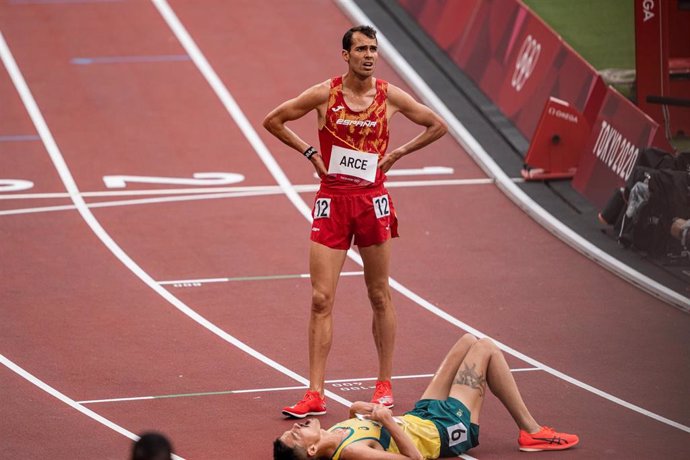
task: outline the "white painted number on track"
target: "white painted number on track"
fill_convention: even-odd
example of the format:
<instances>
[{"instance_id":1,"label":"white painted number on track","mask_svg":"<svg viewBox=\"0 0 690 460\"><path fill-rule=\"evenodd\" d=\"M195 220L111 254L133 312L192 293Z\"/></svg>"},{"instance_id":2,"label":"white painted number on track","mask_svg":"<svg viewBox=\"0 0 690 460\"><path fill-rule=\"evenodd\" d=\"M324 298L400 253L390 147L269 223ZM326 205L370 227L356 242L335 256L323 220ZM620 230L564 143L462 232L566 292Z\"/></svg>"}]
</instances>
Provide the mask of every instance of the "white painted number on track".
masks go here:
<instances>
[{"instance_id":1,"label":"white painted number on track","mask_svg":"<svg viewBox=\"0 0 690 460\"><path fill-rule=\"evenodd\" d=\"M33 188L34 184L30 181L15 179L0 179L0 192L12 192L26 190Z\"/></svg>"},{"instance_id":2,"label":"white painted number on track","mask_svg":"<svg viewBox=\"0 0 690 460\"><path fill-rule=\"evenodd\" d=\"M128 183L167 184L182 185L207 186L218 185L227 185L242 182L245 178L243 175L235 173L211 172L205 173L193 173L193 179L184 178L146 176L114 175L103 176L103 180L107 188L126 188Z\"/></svg>"}]
</instances>

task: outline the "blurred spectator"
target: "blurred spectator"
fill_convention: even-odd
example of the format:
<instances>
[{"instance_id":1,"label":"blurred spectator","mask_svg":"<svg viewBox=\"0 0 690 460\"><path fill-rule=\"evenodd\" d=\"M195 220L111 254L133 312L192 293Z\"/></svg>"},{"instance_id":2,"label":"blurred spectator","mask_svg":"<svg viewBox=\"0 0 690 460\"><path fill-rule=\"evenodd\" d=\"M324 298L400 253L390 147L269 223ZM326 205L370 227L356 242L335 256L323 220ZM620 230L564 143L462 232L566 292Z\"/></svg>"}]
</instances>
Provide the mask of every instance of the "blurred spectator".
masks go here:
<instances>
[{"instance_id":1,"label":"blurred spectator","mask_svg":"<svg viewBox=\"0 0 690 460\"><path fill-rule=\"evenodd\" d=\"M140 439L133 445L131 460L172 460L172 446L169 440L162 434L154 432L149 432L141 435Z\"/></svg>"},{"instance_id":2,"label":"blurred spectator","mask_svg":"<svg viewBox=\"0 0 690 460\"><path fill-rule=\"evenodd\" d=\"M690 232L690 220L681 218L677 218L672 222L671 229L671 235L680 241L683 248L686 250L690 249L690 239L687 237Z\"/></svg>"}]
</instances>

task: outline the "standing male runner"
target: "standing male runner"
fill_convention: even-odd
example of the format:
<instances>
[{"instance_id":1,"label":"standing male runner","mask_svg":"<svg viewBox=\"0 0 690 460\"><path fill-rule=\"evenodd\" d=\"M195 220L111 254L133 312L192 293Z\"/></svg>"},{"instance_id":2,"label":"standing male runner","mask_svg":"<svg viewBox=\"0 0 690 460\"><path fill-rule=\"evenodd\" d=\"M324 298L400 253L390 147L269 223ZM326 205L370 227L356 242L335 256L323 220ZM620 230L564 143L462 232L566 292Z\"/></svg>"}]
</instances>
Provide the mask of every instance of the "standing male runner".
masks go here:
<instances>
[{"instance_id":1,"label":"standing male runner","mask_svg":"<svg viewBox=\"0 0 690 460\"><path fill-rule=\"evenodd\" d=\"M365 281L373 313L373 333L379 361L379 373L372 402L393 406L393 397L390 383L396 327L396 315L392 302L389 284L390 239L397 236L397 220L392 200L384 186L385 174L396 161L440 138L448 130L443 121L427 107L417 102L405 91L373 76L378 57L376 31L370 26L357 26L347 31L343 38L342 56L348 67L346 73L311 87L298 96L283 103L268 114L263 123L265 128L283 142L303 154L312 164L321 179L321 185L314 202L310 254L310 271L312 287L312 298L309 331L310 387L301 401L282 410L285 415L301 418L310 415L325 415L324 385L326 361L332 342L332 311L338 278L353 239L363 260ZM387 153L389 137L388 122L398 112L426 129L415 138ZM301 118L313 110L317 111L320 149L316 150L286 126L287 122Z\"/></svg>"}]
</instances>

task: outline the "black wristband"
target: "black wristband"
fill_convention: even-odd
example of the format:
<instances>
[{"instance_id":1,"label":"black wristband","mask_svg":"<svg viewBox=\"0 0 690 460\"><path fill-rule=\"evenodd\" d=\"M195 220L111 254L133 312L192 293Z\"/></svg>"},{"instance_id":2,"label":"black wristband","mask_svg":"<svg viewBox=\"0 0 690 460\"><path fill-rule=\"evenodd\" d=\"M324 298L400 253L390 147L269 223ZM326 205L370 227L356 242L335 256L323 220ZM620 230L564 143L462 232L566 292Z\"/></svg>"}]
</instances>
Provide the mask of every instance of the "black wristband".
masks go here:
<instances>
[{"instance_id":1,"label":"black wristband","mask_svg":"<svg viewBox=\"0 0 690 460\"><path fill-rule=\"evenodd\" d=\"M306 158L310 160L312 156L319 152L313 147L311 146L303 152L303 154Z\"/></svg>"}]
</instances>

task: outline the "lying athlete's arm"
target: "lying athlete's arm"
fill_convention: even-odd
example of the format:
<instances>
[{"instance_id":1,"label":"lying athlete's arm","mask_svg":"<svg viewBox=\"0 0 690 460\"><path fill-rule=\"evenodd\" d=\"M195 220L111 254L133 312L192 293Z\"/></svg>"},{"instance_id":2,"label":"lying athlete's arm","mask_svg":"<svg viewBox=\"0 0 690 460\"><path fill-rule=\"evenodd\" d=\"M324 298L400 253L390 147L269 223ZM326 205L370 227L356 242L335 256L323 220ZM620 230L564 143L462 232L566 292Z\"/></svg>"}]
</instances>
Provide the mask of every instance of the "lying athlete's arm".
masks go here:
<instances>
[{"instance_id":1,"label":"lying athlete's arm","mask_svg":"<svg viewBox=\"0 0 690 460\"><path fill-rule=\"evenodd\" d=\"M353 418L357 414L367 415L371 414L376 404L369 402L359 401L355 401L350 407L349 414L349 418Z\"/></svg>"},{"instance_id":2,"label":"lying athlete's arm","mask_svg":"<svg viewBox=\"0 0 690 460\"><path fill-rule=\"evenodd\" d=\"M352 443L345 448L341 454L341 460L423 460L423 457L409 437L395 421L390 410L384 406L368 403L361 403L362 407L356 408L360 414L368 409L363 406L368 404L372 406L368 415L370 419L379 423L386 428L395 442L400 453L385 452L376 444L379 448L374 447L374 445L363 442Z\"/></svg>"},{"instance_id":3,"label":"lying athlete's arm","mask_svg":"<svg viewBox=\"0 0 690 460\"><path fill-rule=\"evenodd\" d=\"M415 123L426 128L423 132L405 144L386 154L378 165L386 172L397 160L406 155L422 148L438 139L447 132L447 127L445 123L439 116L426 106L418 102L410 95L396 86L389 84L388 95L388 118L390 119L395 113L399 112Z\"/></svg>"}]
</instances>

